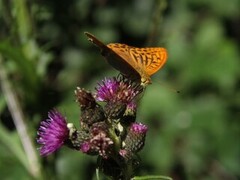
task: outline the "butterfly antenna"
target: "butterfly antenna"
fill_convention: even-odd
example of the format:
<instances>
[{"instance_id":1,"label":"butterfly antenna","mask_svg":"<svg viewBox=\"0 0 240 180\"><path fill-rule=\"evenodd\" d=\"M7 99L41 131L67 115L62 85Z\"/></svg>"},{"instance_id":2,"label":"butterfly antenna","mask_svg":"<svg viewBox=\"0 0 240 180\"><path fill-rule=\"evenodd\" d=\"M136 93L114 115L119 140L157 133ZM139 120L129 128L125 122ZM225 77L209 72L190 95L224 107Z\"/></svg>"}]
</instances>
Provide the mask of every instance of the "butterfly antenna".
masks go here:
<instances>
[{"instance_id":1,"label":"butterfly antenna","mask_svg":"<svg viewBox=\"0 0 240 180\"><path fill-rule=\"evenodd\" d=\"M157 82L165 87L171 91L175 93L180 93L180 90L174 89L176 88L171 87L165 83L158 81Z\"/></svg>"}]
</instances>

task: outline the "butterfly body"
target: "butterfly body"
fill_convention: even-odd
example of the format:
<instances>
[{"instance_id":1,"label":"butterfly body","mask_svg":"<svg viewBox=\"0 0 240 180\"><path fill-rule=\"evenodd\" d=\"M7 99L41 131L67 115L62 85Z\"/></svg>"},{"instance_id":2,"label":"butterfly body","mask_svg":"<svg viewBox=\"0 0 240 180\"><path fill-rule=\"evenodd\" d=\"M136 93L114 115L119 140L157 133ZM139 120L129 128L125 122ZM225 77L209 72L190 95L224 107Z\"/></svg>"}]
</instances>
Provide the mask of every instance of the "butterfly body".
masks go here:
<instances>
[{"instance_id":1,"label":"butterfly body","mask_svg":"<svg viewBox=\"0 0 240 180\"><path fill-rule=\"evenodd\" d=\"M165 48L158 47L140 48L129 46L125 44L115 43L111 43L107 45L104 44L91 34L86 32L85 34L87 35L90 41L100 48L102 54L111 66L112 66L119 71L125 76L136 81L140 81L141 85L146 86L151 83L151 76L159 70L163 66L166 61L167 57L167 52Z\"/></svg>"}]
</instances>

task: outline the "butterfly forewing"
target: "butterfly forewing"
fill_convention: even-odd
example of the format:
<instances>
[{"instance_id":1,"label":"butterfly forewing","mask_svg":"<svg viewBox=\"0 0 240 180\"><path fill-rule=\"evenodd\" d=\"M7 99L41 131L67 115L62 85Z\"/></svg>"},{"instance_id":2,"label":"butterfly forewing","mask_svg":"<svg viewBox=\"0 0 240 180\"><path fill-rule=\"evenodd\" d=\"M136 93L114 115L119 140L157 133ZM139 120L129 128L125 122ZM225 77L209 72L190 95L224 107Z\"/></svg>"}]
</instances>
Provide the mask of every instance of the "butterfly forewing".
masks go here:
<instances>
[{"instance_id":1,"label":"butterfly forewing","mask_svg":"<svg viewBox=\"0 0 240 180\"><path fill-rule=\"evenodd\" d=\"M112 43L107 45L107 47L111 49L119 58L115 59L116 60L108 58L107 60L114 68L118 70L123 74L128 77L135 80L137 79L141 79L140 75L136 68L136 64L132 59L129 52L129 46L124 44L116 43Z\"/></svg>"},{"instance_id":2,"label":"butterfly forewing","mask_svg":"<svg viewBox=\"0 0 240 180\"><path fill-rule=\"evenodd\" d=\"M124 44L116 43L113 43L106 45L111 49L117 54L127 63L133 67L135 69L137 65L138 64L134 61L132 61L132 58L130 52L130 46Z\"/></svg>"},{"instance_id":3,"label":"butterfly forewing","mask_svg":"<svg viewBox=\"0 0 240 180\"><path fill-rule=\"evenodd\" d=\"M155 73L163 66L166 61L167 57L167 52L165 48L137 48L131 47L130 52L132 59L137 63L140 68L140 69L144 69L145 73L149 75L150 76Z\"/></svg>"},{"instance_id":4,"label":"butterfly forewing","mask_svg":"<svg viewBox=\"0 0 240 180\"><path fill-rule=\"evenodd\" d=\"M102 52L105 48L106 49L107 46L99 40L93 35L87 32L85 32L85 34L88 38L88 40L100 48Z\"/></svg>"}]
</instances>

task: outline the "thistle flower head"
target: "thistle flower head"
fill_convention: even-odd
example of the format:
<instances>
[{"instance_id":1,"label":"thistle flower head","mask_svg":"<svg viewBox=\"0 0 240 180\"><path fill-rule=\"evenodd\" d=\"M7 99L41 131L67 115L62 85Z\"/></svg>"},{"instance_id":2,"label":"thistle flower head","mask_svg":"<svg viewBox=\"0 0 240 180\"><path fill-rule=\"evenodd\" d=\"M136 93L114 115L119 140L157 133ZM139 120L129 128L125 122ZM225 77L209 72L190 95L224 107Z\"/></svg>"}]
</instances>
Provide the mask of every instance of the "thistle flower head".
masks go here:
<instances>
[{"instance_id":1,"label":"thistle flower head","mask_svg":"<svg viewBox=\"0 0 240 180\"><path fill-rule=\"evenodd\" d=\"M38 149L40 149L40 153L42 156L46 156L54 152L60 148L68 138L69 136L69 129L68 129L66 120L57 110L53 110L49 112L48 117L46 120L41 122L38 132L38 136L37 141L40 145L43 145Z\"/></svg>"},{"instance_id":2,"label":"thistle flower head","mask_svg":"<svg viewBox=\"0 0 240 180\"><path fill-rule=\"evenodd\" d=\"M114 78L104 79L101 84L99 83L97 88L95 89L97 90L96 94L96 98L98 101L111 102L122 102L127 104L131 102L138 94L142 92L142 87L135 84L131 81L127 80L122 77L118 77L120 78Z\"/></svg>"},{"instance_id":3,"label":"thistle flower head","mask_svg":"<svg viewBox=\"0 0 240 180\"><path fill-rule=\"evenodd\" d=\"M135 153L140 151L143 147L145 142L145 139L147 131L147 126L141 123L139 123L135 122L131 124L129 130L125 139L123 142L123 150L122 148L119 152L119 154L127 160L132 158L132 157Z\"/></svg>"},{"instance_id":4,"label":"thistle flower head","mask_svg":"<svg viewBox=\"0 0 240 180\"><path fill-rule=\"evenodd\" d=\"M105 123L95 123L89 132L90 136L90 138L82 143L80 149L83 153L91 154L95 155L98 154L104 158L108 158L108 154L110 154L111 148L110 148L113 143L113 142L108 136L108 131L107 127Z\"/></svg>"},{"instance_id":5,"label":"thistle flower head","mask_svg":"<svg viewBox=\"0 0 240 180\"><path fill-rule=\"evenodd\" d=\"M116 78L104 78L106 79L102 80L102 84L99 83L97 89L96 87L97 92L96 95L96 99L99 101L111 101L112 98L114 98L115 94L118 92L119 86L120 83L118 82Z\"/></svg>"},{"instance_id":6,"label":"thistle flower head","mask_svg":"<svg viewBox=\"0 0 240 180\"><path fill-rule=\"evenodd\" d=\"M80 123L82 127L83 128L87 128L93 124L94 123L99 122L104 120L105 118L104 112L102 108L96 101L90 92L87 91L82 88L77 87L76 91L75 89L76 100L79 104L81 108L81 114Z\"/></svg>"},{"instance_id":7,"label":"thistle flower head","mask_svg":"<svg viewBox=\"0 0 240 180\"><path fill-rule=\"evenodd\" d=\"M141 123L132 123L131 128L130 126L130 131L136 135L145 135L148 129L147 126Z\"/></svg>"}]
</instances>

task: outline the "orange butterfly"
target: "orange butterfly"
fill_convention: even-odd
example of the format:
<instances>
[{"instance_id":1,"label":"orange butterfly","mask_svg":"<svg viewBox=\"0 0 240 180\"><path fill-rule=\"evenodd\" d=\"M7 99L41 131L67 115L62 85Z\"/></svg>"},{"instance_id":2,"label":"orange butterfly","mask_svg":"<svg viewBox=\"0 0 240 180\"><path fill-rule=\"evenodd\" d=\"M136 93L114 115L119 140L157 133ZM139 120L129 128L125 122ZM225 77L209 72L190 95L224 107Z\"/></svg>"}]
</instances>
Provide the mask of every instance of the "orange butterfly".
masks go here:
<instances>
[{"instance_id":1,"label":"orange butterfly","mask_svg":"<svg viewBox=\"0 0 240 180\"><path fill-rule=\"evenodd\" d=\"M165 48L157 47L140 48L129 46L125 44L116 43L112 43L107 45L104 44L94 36L86 31L85 33L89 40L90 41L100 48L102 54L111 66L112 66L123 74L123 75L136 81L140 81L142 86L146 86L152 82L150 76L157 72L165 63L167 59L167 51Z\"/></svg>"}]
</instances>

